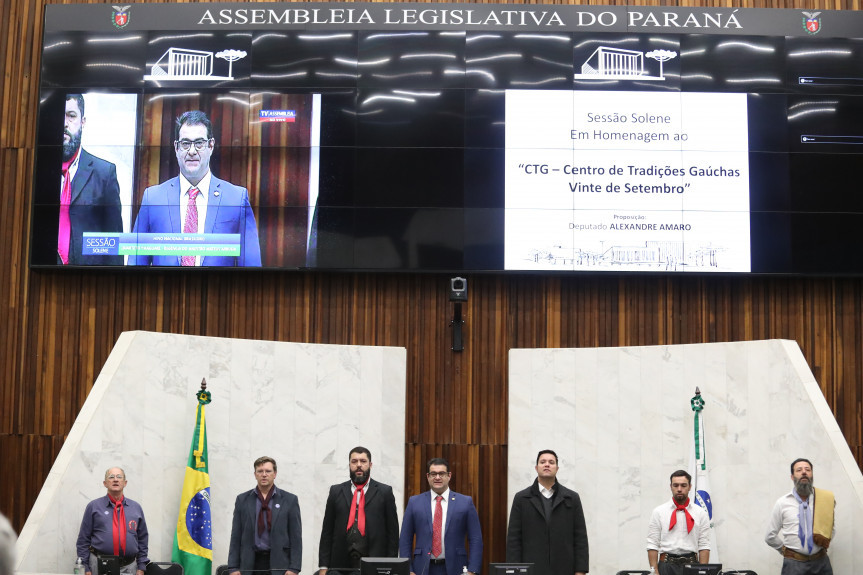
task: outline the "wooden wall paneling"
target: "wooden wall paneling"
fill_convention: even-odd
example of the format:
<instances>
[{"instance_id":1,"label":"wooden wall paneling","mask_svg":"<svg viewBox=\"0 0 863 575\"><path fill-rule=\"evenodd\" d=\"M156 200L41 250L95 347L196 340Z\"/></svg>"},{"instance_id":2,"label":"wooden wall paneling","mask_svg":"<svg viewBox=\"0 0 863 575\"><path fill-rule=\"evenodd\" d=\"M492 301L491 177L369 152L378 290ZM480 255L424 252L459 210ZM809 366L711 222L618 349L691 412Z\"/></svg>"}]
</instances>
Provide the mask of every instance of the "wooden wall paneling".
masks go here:
<instances>
[{"instance_id":1,"label":"wooden wall paneling","mask_svg":"<svg viewBox=\"0 0 863 575\"><path fill-rule=\"evenodd\" d=\"M775 338L795 339L803 350L859 464L863 465L863 325L863 279L777 278L490 275L468 276L470 299L465 306L465 352L450 351L452 308L445 295L449 275L264 272L241 275L217 272L179 273L64 272L27 269L40 39L44 0L0 0L0 70L4 79L0 100L0 169L5 192L0 200L0 232L4 241L0 259L5 281L0 282L0 322L8 327L0 353L0 466L13 472L0 485L0 508L20 528L70 427L120 332L137 329L228 337L321 343L402 346L407 347L406 493L425 491L424 465L429 456L443 454L453 463L453 487L475 498L485 533L486 561L503 559L506 523L507 353L513 347L580 347L671 344ZM143 138L154 146L146 152L135 197L143 193L143 182L155 183L177 172L172 149L164 149L152 125L145 124ZM859 0L832 2L807 0L801 9L859 9ZM738 3L734 6L785 7L772 3ZM223 176L233 176L231 158L225 158ZM248 169L242 153L235 169ZM160 113L161 123L174 121L167 113Z\"/></svg>"}]
</instances>

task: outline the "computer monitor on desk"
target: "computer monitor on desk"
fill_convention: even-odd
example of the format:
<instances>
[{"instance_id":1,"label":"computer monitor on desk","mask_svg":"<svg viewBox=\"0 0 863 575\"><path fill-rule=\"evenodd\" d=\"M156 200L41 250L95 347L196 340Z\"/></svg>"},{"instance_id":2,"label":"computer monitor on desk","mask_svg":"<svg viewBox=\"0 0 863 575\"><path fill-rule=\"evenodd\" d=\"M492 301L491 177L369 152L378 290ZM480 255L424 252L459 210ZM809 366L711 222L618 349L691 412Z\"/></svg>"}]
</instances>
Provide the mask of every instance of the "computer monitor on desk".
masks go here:
<instances>
[{"instance_id":1,"label":"computer monitor on desk","mask_svg":"<svg viewBox=\"0 0 863 575\"><path fill-rule=\"evenodd\" d=\"M97 557L98 575L120 575L120 564L118 556L113 556L101 555Z\"/></svg>"},{"instance_id":2,"label":"computer monitor on desk","mask_svg":"<svg viewBox=\"0 0 863 575\"><path fill-rule=\"evenodd\" d=\"M722 570L722 564L686 564L683 568L684 575L720 575Z\"/></svg>"},{"instance_id":3,"label":"computer monitor on desk","mask_svg":"<svg viewBox=\"0 0 863 575\"><path fill-rule=\"evenodd\" d=\"M533 567L533 563L491 563L489 566L489 575L532 575Z\"/></svg>"},{"instance_id":4,"label":"computer monitor on desk","mask_svg":"<svg viewBox=\"0 0 863 575\"><path fill-rule=\"evenodd\" d=\"M361 559L360 575L410 575L410 564L408 558L370 557L365 557Z\"/></svg>"}]
</instances>

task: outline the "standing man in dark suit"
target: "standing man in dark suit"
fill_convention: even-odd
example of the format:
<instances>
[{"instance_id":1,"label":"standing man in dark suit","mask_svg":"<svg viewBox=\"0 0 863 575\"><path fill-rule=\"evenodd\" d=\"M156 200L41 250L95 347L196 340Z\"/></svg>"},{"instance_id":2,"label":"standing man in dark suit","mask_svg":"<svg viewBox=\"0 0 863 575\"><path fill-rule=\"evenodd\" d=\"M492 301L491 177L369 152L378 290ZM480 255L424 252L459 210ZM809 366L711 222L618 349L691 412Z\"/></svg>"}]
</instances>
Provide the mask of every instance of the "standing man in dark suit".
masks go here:
<instances>
[{"instance_id":1,"label":"standing man in dark suit","mask_svg":"<svg viewBox=\"0 0 863 575\"><path fill-rule=\"evenodd\" d=\"M411 575L461 575L465 567L470 575L479 574L482 560L483 543L478 514L471 497L454 492L449 489L451 475L448 462L442 458L432 458L427 464L427 478L431 491L411 497L405 511L399 544L399 556L411 558ZM468 548L464 548L467 540Z\"/></svg>"},{"instance_id":2,"label":"standing man in dark suit","mask_svg":"<svg viewBox=\"0 0 863 575\"><path fill-rule=\"evenodd\" d=\"M89 153L81 147L82 132L86 123L84 98L82 94L66 94L61 175L60 210L58 228L57 265L123 265L123 256L101 255L83 255L83 232L123 232L121 202L115 164L99 158Z\"/></svg>"},{"instance_id":3,"label":"standing man in dark suit","mask_svg":"<svg viewBox=\"0 0 863 575\"><path fill-rule=\"evenodd\" d=\"M198 234L202 235L229 234L239 236L239 255L157 255L145 254L129 256L128 265L179 266L222 266L261 267L261 260L259 239L254 215L246 188L236 186L213 175L210 169L210 160L216 146L212 123L203 111L184 112L176 121L174 148L181 175L145 189L141 205L132 232L142 234Z\"/></svg>"},{"instance_id":4,"label":"standing man in dark suit","mask_svg":"<svg viewBox=\"0 0 863 575\"><path fill-rule=\"evenodd\" d=\"M257 483L257 488L237 496L234 510L228 558L228 573L233 575L241 571L246 575L252 571L275 575L274 570L284 571L284 575L296 575L301 570L302 554L302 534L300 510L297 496L274 486L278 469L275 460L269 457L260 457L254 463L254 473Z\"/></svg>"},{"instance_id":5,"label":"standing man in dark suit","mask_svg":"<svg viewBox=\"0 0 863 575\"><path fill-rule=\"evenodd\" d=\"M328 568L336 569L345 568L358 569L361 557L396 557L398 549L398 517L392 487L378 482L370 478L372 463L371 453L366 447L358 446L351 450L349 456L350 481L331 486L326 504L319 549L320 575L325 575Z\"/></svg>"},{"instance_id":6,"label":"standing man in dark suit","mask_svg":"<svg viewBox=\"0 0 863 575\"><path fill-rule=\"evenodd\" d=\"M557 482L558 460L556 453L551 450L539 451L536 464L537 478L531 486L517 493L514 497L509 519L506 555L507 562L534 563L534 572L546 575L583 575L589 571L588 537L582 506L579 495Z\"/></svg>"}]
</instances>

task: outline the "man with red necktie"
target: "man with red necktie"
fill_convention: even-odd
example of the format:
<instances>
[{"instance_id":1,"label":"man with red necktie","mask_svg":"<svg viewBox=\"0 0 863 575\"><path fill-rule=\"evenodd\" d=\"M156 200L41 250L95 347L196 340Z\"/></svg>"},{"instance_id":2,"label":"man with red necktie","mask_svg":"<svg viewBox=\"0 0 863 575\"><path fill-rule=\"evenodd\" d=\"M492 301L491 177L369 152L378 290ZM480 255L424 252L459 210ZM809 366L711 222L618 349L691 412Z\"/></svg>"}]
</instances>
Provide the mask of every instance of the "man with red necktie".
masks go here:
<instances>
[{"instance_id":1,"label":"man with red necktie","mask_svg":"<svg viewBox=\"0 0 863 575\"><path fill-rule=\"evenodd\" d=\"M115 467L106 470L103 484L107 489L107 495L91 501L86 507L77 539L77 552L86 568L86 575L98 574L98 557L103 556L117 556L121 567L120 572L125 575L144 575L148 560L148 532L142 508L138 503L124 496L124 489L127 484L125 472L120 468Z\"/></svg>"},{"instance_id":2,"label":"man with red necktie","mask_svg":"<svg viewBox=\"0 0 863 575\"><path fill-rule=\"evenodd\" d=\"M678 575L682 573L684 564L708 563L710 551L710 525L708 513L688 498L691 487L691 477L686 471L677 470L670 476L670 484L672 499L654 509L648 526L647 551L650 568L661 575Z\"/></svg>"},{"instance_id":3,"label":"man with red necktie","mask_svg":"<svg viewBox=\"0 0 863 575\"><path fill-rule=\"evenodd\" d=\"M179 168L180 175L145 189L132 232L143 235L138 240L146 245L146 234L199 234L201 239L222 235L237 236L239 240L240 255L131 255L127 265L148 266L261 267L261 259L259 238L254 214L247 189L218 178L211 171L210 162L217 145L212 122L202 110L185 111L175 122L174 150Z\"/></svg>"},{"instance_id":4,"label":"man with red necktie","mask_svg":"<svg viewBox=\"0 0 863 575\"><path fill-rule=\"evenodd\" d=\"M431 490L411 497L405 510L399 544L399 556L411 559L411 574L416 575L460 575L465 571L470 575L479 573L482 561L483 543L478 514L471 497L449 490L451 474L447 460L442 458L431 458L427 465L427 479Z\"/></svg>"},{"instance_id":5,"label":"man with red necktie","mask_svg":"<svg viewBox=\"0 0 863 575\"><path fill-rule=\"evenodd\" d=\"M66 94L60 189L60 208L57 244L57 265L123 265L123 256L101 255L83 255L83 232L123 232L120 192L115 164L97 157L82 148L82 136L86 121L84 96L80 94Z\"/></svg>"},{"instance_id":6,"label":"man with red necktie","mask_svg":"<svg viewBox=\"0 0 863 575\"><path fill-rule=\"evenodd\" d=\"M348 573L358 569L361 557L396 557L398 549L398 518L392 487L369 478L373 460L370 452L366 447L358 446L349 451L349 481L331 486L326 504L319 549L320 575L325 575L328 569Z\"/></svg>"}]
</instances>

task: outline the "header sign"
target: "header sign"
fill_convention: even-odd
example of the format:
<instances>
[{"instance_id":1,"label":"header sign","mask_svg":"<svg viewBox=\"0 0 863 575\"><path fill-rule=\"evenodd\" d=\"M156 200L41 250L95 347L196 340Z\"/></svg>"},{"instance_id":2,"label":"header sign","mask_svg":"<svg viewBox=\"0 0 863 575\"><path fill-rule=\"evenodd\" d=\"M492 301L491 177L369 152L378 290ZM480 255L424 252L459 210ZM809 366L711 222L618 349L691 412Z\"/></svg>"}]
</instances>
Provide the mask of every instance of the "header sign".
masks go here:
<instances>
[{"instance_id":1,"label":"header sign","mask_svg":"<svg viewBox=\"0 0 863 575\"><path fill-rule=\"evenodd\" d=\"M610 32L730 34L750 35L855 37L863 27L863 12L828 10L817 12L789 9L590 6L483 4L391 3L250 3L87 5L47 5L45 15L45 31L72 30L105 32L159 30L256 30L265 29L306 30L461 30L479 31Z\"/></svg>"}]
</instances>

